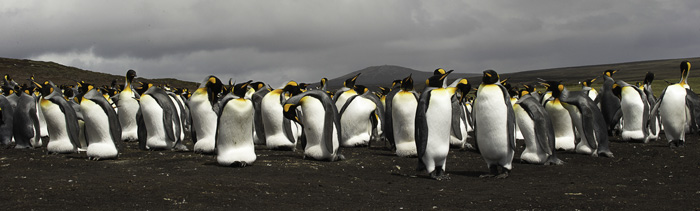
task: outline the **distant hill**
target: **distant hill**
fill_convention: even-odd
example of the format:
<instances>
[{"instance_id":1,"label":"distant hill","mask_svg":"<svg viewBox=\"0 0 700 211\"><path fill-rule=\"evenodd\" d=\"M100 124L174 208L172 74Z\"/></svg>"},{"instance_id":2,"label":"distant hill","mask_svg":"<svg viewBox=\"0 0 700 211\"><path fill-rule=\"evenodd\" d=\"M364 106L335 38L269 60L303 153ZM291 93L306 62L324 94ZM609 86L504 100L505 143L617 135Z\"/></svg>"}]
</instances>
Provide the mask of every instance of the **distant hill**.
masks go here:
<instances>
[{"instance_id":1,"label":"distant hill","mask_svg":"<svg viewBox=\"0 0 700 211\"><path fill-rule=\"evenodd\" d=\"M0 58L0 75L9 74L17 83L22 84L29 83L28 79L33 74L36 81L41 83L46 80L50 80L56 84L75 84L76 80L82 80L96 85L97 86L110 85L112 81L116 79L119 84L124 85L124 75L115 75L79 69L79 68L67 66L52 62L37 61L22 59ZM152 83L157 85L168 84L174 87L179 87L193 89L197 87L197 83L178 80L170 78L158 79L149 79L137 77L135 81L146 83ZM125 75L127 70L123 70Z\"/></svg>"},{"instance_id":2,"label":"distant hill","mask_svg":"<svg viewBox=\"0 0 700 211\"><path fill-rule=\"evenodd\" d=\"M365 68L361 70L355 71L333 79L329 79L328 85L330 90L338 89L343 86L343 82L347 79L353 77L359 73L361 73L356 82L359 84L366 86L373 90L377 90L379 86L389 87L394 80L406 78L405 77L411 75L414 80L414 86L419 90L423 89L425 80L433 74L433 72L427 72L399 66L391 65L383 65L381 66L373 66ZM449 77L453 80L459 78L480 77L480 74L460 73L453 72Z\"/></svg>"}]
</instances>

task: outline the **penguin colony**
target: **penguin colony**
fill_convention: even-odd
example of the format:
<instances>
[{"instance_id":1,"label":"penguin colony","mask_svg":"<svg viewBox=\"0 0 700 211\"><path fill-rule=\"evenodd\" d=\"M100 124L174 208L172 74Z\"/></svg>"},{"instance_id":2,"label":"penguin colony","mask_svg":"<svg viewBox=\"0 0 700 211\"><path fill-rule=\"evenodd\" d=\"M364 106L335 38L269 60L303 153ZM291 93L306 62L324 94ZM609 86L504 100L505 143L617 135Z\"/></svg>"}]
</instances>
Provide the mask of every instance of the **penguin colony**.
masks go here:
<instances>
[{"instance_id":1,"label":"penguin colony","mask_svg":"<svg viewBox=\"0 0 700 211\"><path fill-rule=\"evenodd\" d=\"M691 62L683 61L680 65L680 81L669 84L656 99L651 89L654 73L648 73L641 84L633 85L624 81L612 79L616 70L603 71L603 86L599 91L590 86L598 77L582 80L582 91L568 91L560 81L540 79L540 83L513 86L492 70L484 71L480 85L476 89L465 79L457 79L448 85L448 77L452 70L437 69L425 80L426 88L420 93L416 92L412 75L396 80L388 87L381 87L378 93L356 83L360 74L347 79L342 88L334 92L326 89L327 78L322 78L318 87L291 81L275 89L262 82L224 83L215 76L207 76L195 91L148 84L135 87L136 70L127 70L122 86L116 85L97 87L84 81L59 86L49 81L36 81L33 76L22 86L8 75L4 75L0 99L0 144L17 148L46 148L49 153L86 153L90 160L117 159L124 142L138 142L139 149L190 151L183 141L192 139L195 153L214 155L219 165L241 167L252 165L256 160L256 147L277 150L303 150L304 159L327 161L343 161L342 147L366 147L373 143L383 143L400 157L417 158L417 171L423 171L436 180L449 179L446 169L449 148L479 151L490 172L481 177L507 178L512 170L516 141L522 140L526 146L519 158L521 162L544 165L561 165L565 163L556 156L557 151L570 151L595 157L613 157L608 140L609 135L621 137L622 141L647 142L659 139L662 129L671 148L683 147L686 133L700 132L700 97L691 90L687 82ZM536 90L535 85L545 86L546 92Z\"/></svg>"}]
</instances>

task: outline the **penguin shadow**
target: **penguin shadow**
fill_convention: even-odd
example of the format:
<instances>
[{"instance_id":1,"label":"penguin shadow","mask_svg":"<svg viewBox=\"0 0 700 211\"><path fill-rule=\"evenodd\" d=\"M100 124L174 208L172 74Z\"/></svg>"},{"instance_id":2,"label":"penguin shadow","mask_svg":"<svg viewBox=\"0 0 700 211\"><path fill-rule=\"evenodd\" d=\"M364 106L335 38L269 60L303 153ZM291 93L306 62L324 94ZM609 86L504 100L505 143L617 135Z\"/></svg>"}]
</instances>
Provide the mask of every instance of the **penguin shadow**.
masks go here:
<instances>
[{"instance_id":1,"label":"penguin shadow","mask_svg":"<svg viewBox=\"0 0 700 211\"><path fill-rule=\"evenodd\" d=\"M488 172L482 171L448 171L447 173L454 175L464 176L467 177L480 178L481 175L488 174Z\"/></svg>"}]
</instances>

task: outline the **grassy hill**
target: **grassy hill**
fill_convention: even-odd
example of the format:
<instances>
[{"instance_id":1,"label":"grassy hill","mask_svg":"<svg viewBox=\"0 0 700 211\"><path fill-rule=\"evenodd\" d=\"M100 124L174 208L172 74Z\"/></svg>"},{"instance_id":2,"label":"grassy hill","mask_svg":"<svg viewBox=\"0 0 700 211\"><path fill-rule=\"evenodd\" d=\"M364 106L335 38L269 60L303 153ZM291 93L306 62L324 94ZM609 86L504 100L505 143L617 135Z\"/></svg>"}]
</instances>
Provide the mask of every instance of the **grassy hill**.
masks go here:
<instances>
[{"instance_id":1,"label":"grassy hill","mask_svg":"<svg viewBox=\"0 0 700 211\"><path fill-rule=\"evenodd\" d=\"M46 80L50 80L57 84L75 84L76 79L78 81L82 80L99 86L111 84L112 80L117 80L119 84L124 84L124 75L115 75L84 70L74 67L66 66L52 62L37 61L22 59L0 58L0 75L9 74L17 83L22 84L29 83L28 78L33 74L36 81L41 83ZM152 83L157 85L164 84L168 84L174 87L181 87L193 89L197 87L197 83L178 80L170 78L156 79L149 79L137 77L135 81L146 83ZM123 70L126 75L127 70Z\"/></svg>"}]
</instances>

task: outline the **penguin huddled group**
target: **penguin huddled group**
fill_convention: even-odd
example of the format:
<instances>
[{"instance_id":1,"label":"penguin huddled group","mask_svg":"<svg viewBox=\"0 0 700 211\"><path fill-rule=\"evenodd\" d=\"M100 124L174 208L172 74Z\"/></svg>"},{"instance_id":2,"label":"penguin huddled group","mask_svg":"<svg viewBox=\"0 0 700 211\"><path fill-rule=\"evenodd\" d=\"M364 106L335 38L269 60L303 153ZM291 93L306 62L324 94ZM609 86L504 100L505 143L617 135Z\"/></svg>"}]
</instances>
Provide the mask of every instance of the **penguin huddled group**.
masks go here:
<instances>
[{"instance_id":1,"label":"penguin huddled group","mask_svg":"<svg viewBox=\"0 0 700 211\"><path fill-rule=\"evenodd\" d=\"M569 91L560 81L540 79L539 83L513 86L493 70L484 70L479 87L474 87L463 77L448 84L448 76L453 72L438 68L425 81L425 89L419 94L415 89L412 75L393 81L390 87L381 87L378 93L356 83L361 73L345 80L343 87L334 92L327 89L327 78L321 79L318 87L290 81L276 89L262 82L224 83L215 76L207 76L195 91L148 84L135 87L136 70L127 70L123 86L115 85L99 87L80 80L76 84L58 86L50 81L38 82L31 77L28 84L19 85L8 75L4 76L0 100L0 144L19 148L45 147L49 153L72 153L85 152L90 160L116 159L125 142L137 141L141 150L170 150L189 151L185 140L192 140L194 153L215 156L219 165L241 167L253 164L257 159L256 148L275 150L302 150L304 159L335 161L346 159L341 153L343 147L368 147L372 143L382 143L399 157L418 158L418 170L427 172L431 178L439 180L450 178L445 169L450 148L471 149L481 154L490 172L481 177L507 178L511 170L518 140L523 140L525 148L520 157L521 162L546 165L560 165L564 162L555 156L559 150L594 156L614 157L609 145L609 136L619 136L621 141L636 141L644 143L657 139L662 129L671 147L683 147L686 133L700 131L700 99L690 88L687 82L691 63L685 60L681 65L681 78L678 83L670 84L657 99L651 89L654 73L647 73L642 84L634 85L612 78L617 69L604 71L602 89L596 90L591 85L598 77L581 81L581 91ZM547 88L544 93L536 89L536 85Z\"/></svg>"}]
</instances>

